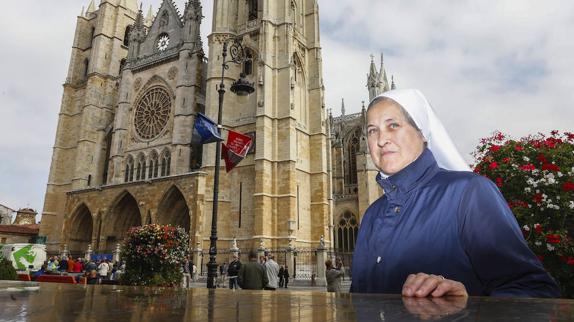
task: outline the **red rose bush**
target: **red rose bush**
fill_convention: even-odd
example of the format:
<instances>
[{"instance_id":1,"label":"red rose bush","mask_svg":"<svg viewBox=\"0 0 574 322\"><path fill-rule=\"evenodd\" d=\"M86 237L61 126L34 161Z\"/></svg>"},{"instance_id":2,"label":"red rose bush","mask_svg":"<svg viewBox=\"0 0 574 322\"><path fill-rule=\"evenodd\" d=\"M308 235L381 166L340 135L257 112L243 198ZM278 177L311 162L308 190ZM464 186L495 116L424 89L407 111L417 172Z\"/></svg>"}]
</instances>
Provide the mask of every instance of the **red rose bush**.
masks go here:
<instances>
[{"instance_id":1,"label":"red rose bush","mask_svg":"<svg viewBox=\"0 0 574 322\"><path fill-rule=\"evenodd\" d=\"M557 281L561 288L563 296L574 297L574 133L552 131L550 135L538 134L515 140L497 131L490 137L482 139L473 154L476 161L474 171L491 179L497 185L507 201L517 220L530 247L545 267Z\"/></svg>"}]
</instances>

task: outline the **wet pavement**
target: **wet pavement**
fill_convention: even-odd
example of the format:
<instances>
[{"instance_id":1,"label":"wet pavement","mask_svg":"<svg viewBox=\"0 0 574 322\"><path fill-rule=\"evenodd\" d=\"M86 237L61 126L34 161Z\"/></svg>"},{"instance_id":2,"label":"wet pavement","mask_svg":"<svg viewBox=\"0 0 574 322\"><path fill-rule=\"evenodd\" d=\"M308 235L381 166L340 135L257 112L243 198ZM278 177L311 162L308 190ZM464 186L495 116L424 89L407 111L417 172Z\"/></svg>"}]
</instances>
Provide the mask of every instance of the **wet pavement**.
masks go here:
<instances>
[{"instance_id":1,"label":"wet pavement","mask_svg":"<svg viewBox=\"0 0 574 322\"><path fill-rule=\"evenodd\" d=\"M164 321L308 321L417 321L425 320L444 321L574 321L574 300L552 299L523 299L476 297L464 298L456 297L435 299L425 298L420 299L404 298L398 295L351 294L336 294L315 290L294 289L277 291L260 291L195 288L170 288L134 287L111 285L79 285L7 281L0 281L0 321L147 321L151 322Z\"/></svg>"}]
</instances>

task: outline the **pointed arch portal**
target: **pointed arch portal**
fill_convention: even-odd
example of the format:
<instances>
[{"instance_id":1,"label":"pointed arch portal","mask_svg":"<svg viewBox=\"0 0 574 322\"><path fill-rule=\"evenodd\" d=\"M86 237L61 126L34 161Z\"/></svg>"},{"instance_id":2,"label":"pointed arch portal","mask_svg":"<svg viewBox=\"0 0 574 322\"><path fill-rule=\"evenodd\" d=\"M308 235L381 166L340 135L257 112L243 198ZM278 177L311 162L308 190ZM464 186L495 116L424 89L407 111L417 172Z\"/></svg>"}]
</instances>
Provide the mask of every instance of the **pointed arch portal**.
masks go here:
<instances>
[{"instance_id":1,"label":"pointed arch portal","mask_svg":"<svg viewBox=\"0 0 574 322\"><path fill-rule=\"evenodd\" d=\"M81 204L76 210L70 219L69 224L69 234L68 247L71 254L74 255L83 254L86 250L88 246L92 241L93 223L93 217L88 207L84 204Z\"/></svg>"},{"instance_id":2,"label":"pointed arch portal","mask_svg":"<svg viewBox=\"0 0 574 322\"><path fill-rule=\"evenodd\" d=\"M189 209L182 193L177 187L172 187L165 195L158 208L158 214L157 218L158 224L176 226L184 228L188 234L190 231L190 218Z\"/></svg>"},{"instance_id":3,"label":"pointed arch portal","mask_svg":"<svg viewBox=\"0 0 574 322\"><path fill-rule=\"evenodd\" d=\"M105 235L101 237L105 237L104 249L106 253L111 253L115 248L116 244L121 242L126 236L128 231L131 227L140 226L142 225L141 216L137 202L131 194L125 193L119 200L112 209L106 222L107 229Z\"/></svg>"}]
</instances>

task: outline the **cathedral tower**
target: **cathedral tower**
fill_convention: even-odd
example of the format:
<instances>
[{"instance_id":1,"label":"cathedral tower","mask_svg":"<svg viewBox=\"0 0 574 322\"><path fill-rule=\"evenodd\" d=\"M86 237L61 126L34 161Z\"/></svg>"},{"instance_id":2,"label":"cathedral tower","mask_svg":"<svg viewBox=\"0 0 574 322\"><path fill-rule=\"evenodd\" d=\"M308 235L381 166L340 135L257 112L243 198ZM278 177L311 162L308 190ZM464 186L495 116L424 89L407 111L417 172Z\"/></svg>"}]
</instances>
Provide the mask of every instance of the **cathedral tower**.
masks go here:
<instances>
[{"instance_id":1,"label":"cathedral tower","mask_svg":"<svg viewBox=\"0 0 574 322\"><path fill-rule=\"evenodd\" d=\"M327 161L327 142L323 96L322 63L319 36L319 16L317 0L246 0L214 0L214 14L212 32L209 36L209 67L207 79L206 114L217 120L218 102L216 89L221 79L221 56L223 44L237 38L246 50L246 62L241 65L231 64L225 75L225 85L227 90L242 71L249 81L255 83L255 92L249 96L239 98L229 91L225 95L223 111L223 127L252 135L255 140L255 147L234 171L220 176L219 223L220 240L230 240L235 235L242 249L255 248L262 239L266 248L282 248L292 244L301 247L316 247L322 235L330 245L328 230L330 209L329 200L329 177ZM213 144L204 147L203 168L208 172L206 213L211 213L211 202L215 148Z\"/></svg>"},{"instance_id":2,"label":"cathedral tower","mask_svg":"<svg viewBox=\"0 0 574 322\"><path fill-rule=\"evenodd\" d=\"M75 189L83 189L100 184L106 180L106 156L109 149L108 144L114 107L116 103L119 75L122 61L127 55L126 39L130 25L134 22L137 12L136 0L103 0L97 9L91 0L85 13L78 15L68 74L65 82L58 124L46 194L40 234L49 237L49 244L58 244L66 206L66 192Z\"/></svg>"}]
</instances>

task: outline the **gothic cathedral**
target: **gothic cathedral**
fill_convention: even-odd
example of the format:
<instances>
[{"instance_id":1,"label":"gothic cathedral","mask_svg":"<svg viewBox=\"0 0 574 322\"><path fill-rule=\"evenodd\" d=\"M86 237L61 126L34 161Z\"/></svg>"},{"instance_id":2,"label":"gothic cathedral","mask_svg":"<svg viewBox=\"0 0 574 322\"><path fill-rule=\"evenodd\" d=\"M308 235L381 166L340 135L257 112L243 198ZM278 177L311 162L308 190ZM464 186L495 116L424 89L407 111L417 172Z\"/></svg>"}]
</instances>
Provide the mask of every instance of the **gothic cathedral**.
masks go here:
<instances>
[{"instance_id":1,"label":"gothic cathedral","mask_svg":"<svg viewBox=\"0 0 574 322\"><path fill-rule=\"evenodd\" d=\"M219 189L218 249L230 249L235 238L240 249L247 250L263 245L268 249L292 247L317 248L322 237L329 248L331 241L332 211L328 117L325 110L317 0L214 0L213 28L207 40L209 57L205 56L200 35L202 8L199 0L188 0L181 15L171 0L164 0L156 14L144 15L135 0L102 0L98 8L91 1L87 10L78 17L68 76L65 83L41 226L40 235L47 236L48 251L56 252L65 246L73 254L81 254L90 246L95 252L109 253L122 241L130 227L150 223L178 225L190 233L190 247L208 249L211 223L215 144L192 145L193 124L197 113L201 112L216 120L218 111L217 86L221 80L222 44L237 39L245 49L245 60L241 65L230 64L224 81L227 89L241 73L254 84L255 92L248 96L238 96L227 90L223 104L223 127L251 135L256 142L246 158L229 174L222 168Z\"/></svg>"}]
</instances>

